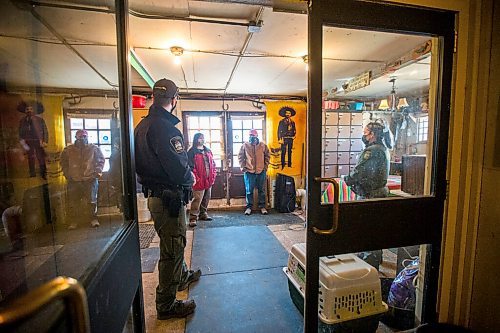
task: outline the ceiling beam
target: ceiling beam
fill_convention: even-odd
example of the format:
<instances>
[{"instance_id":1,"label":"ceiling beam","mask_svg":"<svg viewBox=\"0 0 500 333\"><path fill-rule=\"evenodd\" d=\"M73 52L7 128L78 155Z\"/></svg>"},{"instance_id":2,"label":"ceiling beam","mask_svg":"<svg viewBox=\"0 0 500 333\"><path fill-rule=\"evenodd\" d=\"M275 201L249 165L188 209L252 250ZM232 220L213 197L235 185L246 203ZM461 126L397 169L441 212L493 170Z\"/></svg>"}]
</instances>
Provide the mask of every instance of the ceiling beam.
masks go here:
<instances>
[{"instance_id":1,"label":"ceiling beam","mask_svg":"<svg viewBox=\"0 0 500 333\"><path fill-rule=\"evenodd\" d=\"M130 63L131 65L142 78L143 78L150 88L153 88L155 81L142 63L137 55L132 48L131 50L130 48Z\"/></svg>"}]
</instances>

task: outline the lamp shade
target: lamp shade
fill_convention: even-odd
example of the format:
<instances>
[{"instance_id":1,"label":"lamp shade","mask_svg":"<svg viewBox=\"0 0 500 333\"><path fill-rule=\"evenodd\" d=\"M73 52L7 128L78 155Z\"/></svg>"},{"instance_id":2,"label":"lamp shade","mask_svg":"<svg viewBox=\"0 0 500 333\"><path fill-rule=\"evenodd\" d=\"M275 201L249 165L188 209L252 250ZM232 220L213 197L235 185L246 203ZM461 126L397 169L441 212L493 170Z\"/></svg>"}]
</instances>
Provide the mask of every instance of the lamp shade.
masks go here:
<instances>
[{"instance_id":1,"label":"lamp shade","mask_svg":"<svg viewBox=\"0 0 500 333\"><path fill-rule=\"evenodd\" d=\"M399 109L403 107L407 107L410 105L407 102L406 98L400 98L397 107Z\"/></svg>"},{"instance_id":2,"label":"lamp shade","mask_svg":"<svg viewBox=\"0 0 500 333\"><path fill-rule=\"evenodd\" d=\"M381 110L388 110L389 108L388 102L387 99L382 99L380 103L378 109Z\"/></svg>"}]
</instances>

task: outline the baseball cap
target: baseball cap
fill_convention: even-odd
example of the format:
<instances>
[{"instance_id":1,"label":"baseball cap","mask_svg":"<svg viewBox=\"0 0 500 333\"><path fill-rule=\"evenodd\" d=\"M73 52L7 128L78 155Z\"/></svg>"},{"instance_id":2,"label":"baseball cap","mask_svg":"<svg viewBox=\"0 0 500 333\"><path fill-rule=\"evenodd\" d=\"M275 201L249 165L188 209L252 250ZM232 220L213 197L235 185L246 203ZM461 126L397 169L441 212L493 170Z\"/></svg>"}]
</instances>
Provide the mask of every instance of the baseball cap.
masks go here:
<instances>
[{"instance_id":1,"label":"baseball cap","mask_svg":"<svg viewBox=\"0 0 500 333\"><path fill-rule=\"evenodd\" d=\"M165 78L164 78L162 79L161 79L156 82L155 83L153 87L153 94L156 90L158 92L162 91L165 95L165 97L172 98L176 97L179 93L179 89L174 82Z\"/></svg>"},{"instance_id":2,"label":"baseball cap","mask_svg":"<svg viewBox=\"0 0 500 333\"><path fill-rule=\"evenodd\" d=\"M249 131L249 135L258 137L258 133L257 130L253 129L252 129L250 130Z\"/></svg>"},{"instance_id":3,"label":"baseball cap","mask_svg":"<svg viewBox=\"0 0 500 333\"><path fill-rule=\"evenodd\" d=\"M85 130L79 129L81 130L77 130L77 133L76 131L75 136L76 138L80 138L84 136L88 136L88 132Z\"/></svg>"}]
</instances>

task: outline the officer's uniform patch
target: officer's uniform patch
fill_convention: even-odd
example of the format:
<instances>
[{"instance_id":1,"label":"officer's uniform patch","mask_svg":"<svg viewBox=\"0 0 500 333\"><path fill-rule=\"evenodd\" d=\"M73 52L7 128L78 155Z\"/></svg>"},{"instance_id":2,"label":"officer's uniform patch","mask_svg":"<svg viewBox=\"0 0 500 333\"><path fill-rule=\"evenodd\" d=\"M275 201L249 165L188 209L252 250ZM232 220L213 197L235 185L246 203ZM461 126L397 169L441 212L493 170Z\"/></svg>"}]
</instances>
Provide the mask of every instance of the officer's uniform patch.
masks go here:
<instances>
[{"instance_id":1,"label":"officer's uniform patch","mask_svg":"<svg viewBox=\"0 0 500 333\"><path fill-rule=\"evenodd\" d=\"M184 152L184 147L182 138L179 136L175 136L170 139L170 142L173 148L177 153L181 153Z\"/></svg>"}]
</instances>

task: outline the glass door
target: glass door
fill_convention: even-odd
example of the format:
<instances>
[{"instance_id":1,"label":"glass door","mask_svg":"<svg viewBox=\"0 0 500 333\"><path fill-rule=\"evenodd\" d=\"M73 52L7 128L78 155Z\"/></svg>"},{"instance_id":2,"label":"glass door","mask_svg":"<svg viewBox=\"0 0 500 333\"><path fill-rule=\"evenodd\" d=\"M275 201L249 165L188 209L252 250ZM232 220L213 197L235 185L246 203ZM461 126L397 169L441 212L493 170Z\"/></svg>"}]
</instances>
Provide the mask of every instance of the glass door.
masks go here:
<instances>
[{"instance_id":1,"label":"glass door","mask_svg":"<svg viewBox=\"0 0 500 333\"><path fill-rule=\"evenodd\" d=\"M454 14L417 8L350 0L312 1L309 8L308 171L308 197L306 257L302 259L297 254L298 268L307 262L305 284L302 292L305 297L305 332L327 331L340 326L356 331L393 331L412 328L421 323L435 321L444 202L446 195L446 159L454 32Z\"/></svg>"}]
</instances>

